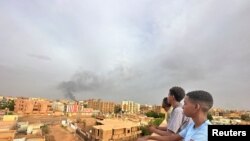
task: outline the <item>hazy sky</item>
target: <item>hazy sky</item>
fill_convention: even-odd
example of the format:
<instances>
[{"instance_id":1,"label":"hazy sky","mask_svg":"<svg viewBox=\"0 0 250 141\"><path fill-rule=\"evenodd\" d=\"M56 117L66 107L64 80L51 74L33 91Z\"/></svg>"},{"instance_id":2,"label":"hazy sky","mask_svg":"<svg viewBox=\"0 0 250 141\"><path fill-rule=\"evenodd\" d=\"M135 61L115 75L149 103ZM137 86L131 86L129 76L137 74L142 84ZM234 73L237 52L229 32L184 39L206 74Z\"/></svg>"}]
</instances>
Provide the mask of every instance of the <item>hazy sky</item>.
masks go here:
<instances>
[{"instance_id":1,"label":"hazy sky","mask_svg":"<svg viewBox=\"0 0 250 141\"><path fill-rule=\"evenodd\" d=\"M250 25L250 0L208 0L204 1L190 0L113 0L99 1L93 0L89 1L85 0L42 0L22 1L18 0L8 1L0 1L0 95L41 97L57 99L71 96L77 99L100 98L107 100L121 101L126 99L141 103L155 104L160 103L162 98L168 94L168 90L173 86L181 86L188 92L194 90L206 90L213 95L216 107L250 109Z\"/></svg>"}]
</instances>

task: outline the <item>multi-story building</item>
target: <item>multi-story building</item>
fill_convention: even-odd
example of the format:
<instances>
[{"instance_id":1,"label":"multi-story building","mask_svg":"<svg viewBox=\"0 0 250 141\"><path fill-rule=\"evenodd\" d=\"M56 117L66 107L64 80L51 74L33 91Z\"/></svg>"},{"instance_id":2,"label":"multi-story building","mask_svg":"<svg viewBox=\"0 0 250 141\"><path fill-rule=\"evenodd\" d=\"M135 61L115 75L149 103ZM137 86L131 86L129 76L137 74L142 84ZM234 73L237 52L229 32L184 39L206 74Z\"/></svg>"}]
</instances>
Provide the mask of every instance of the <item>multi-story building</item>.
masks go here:
<instances>
[{"instance_id":1,"label":"multi-story building","mask_svg":"<svg viewBox=\"0 0 250 141\"><path fill-rule=\"evenodd\" d=\"M100 110L100 112L105 114L106 113L114 113L115 104L114 102L110 102L102 101L99 99L97 100L93 99L89 99L91 100L87 100L87 107L89 108L93 108L95 110Z\"/></svg>"},{"instance_id":2,"label":"multi-story building","mask_svg":"<svg viewBox=\"0 0 250 141\"><path fill-rule=\"evenodd\" d=\"M154 105L152 109L154 112L159 113L165 113L165 110L161 107L163 106L160 106Z\"/></svg>"},{"instance_id":3,"label":"multi-story building","mask_svg":"<svg viewBox=\"0 0 250 141\"><path fill-rule=\"evenodd\" d=\"M0 96L0 101L2 99L6 99L8 101L9 100L13 100L18 99L16 97L8 96Z\"/></svg>"},{"instance_id":4,"label":"multi-story building","mask_svg":"<svg viewBox=\"0 0 250 141\"><path fill-rule=\"evenodd\" d=\"M58 101L54 101L52 105L52 108L54 112L65 112L66 107L64 106L67 105L63 103Z\"/></svg>"},{"instance_id":5,"label":"multi-story building","mask_svg":"<svg viewBox=\"0 0 250 141\"><path fill-rule=\"evenodd\" d=\"M152 105L140 105L140 113L144 114L150 111L152 111Z\"/></svg>"},{"instance_id":6,"label":"multi-story building","mask_svg":"<svg viewBox=\"0 0 250 141\"><path fill-rule=\"evenodd\" d=\"M52 105L50 101L46 100L40 100L36 99L34 100L27 98L23 98L24 97L20 98L17 98L15 101L15 105L14 110L16 113L27 114L48 114L53 112L52 109Z\"/></svg>"},{"instance_id":7,"label":"multi-story building","mask_svg":"<svg viewBox=\"0 0 250 141\"><path fill-rule=\"evenodd\" d=\"M98 121L96 122L100 125L93 126L91 134L91 138L88 140L95 141L122 141L133 141L137 139L140 135L141 132L138 124L129 121L117 120L113 120L109 119L107 120L102 121Z\"/></svg>"},{"instance_id":8,"label":"multi-story building","mask_svg":"<svg viewBox=\"0 0 250 141\"><path fill-rule=\"evenodd\" d=\"M3 100L4 97L2 96L0 96L0 101Z\"/></svg>"},{"instance_id":9,"label":"multi-story building","mask_svg":"<svg viewBox=\"0 0 250 141\"><path fill-rule=\"evenodd\" d=\"M132 101L122 101L122 104L121 108L122 106L122 111L126 113L139 113L140 111L140 104L136 103Z\"/></svg>"},{"instance_id":10,"label":"multi-story building","mask_svg":"<svg viewBox=\"0 0 250 141\"><path fill-rule=\"evenodd\" d=\"M76 102L72 103L68 103L66 106L66 112L71 115L75 115L82 116L80 115L85 116L91 116L95 113L94 112L93 108L85 108L85 106L81 103Z\"/></svg>"},{"instance_id":11,"label":"multi-story building","mask_svg":"<svg viewBox=\"0 0 250 141\"><path fill-rule=\"evenodd\" d=\"M0 131L0 141L10 141L14 140L15 135L16 131L14 130L2 130L4 131Z\"/></svg>"},{"instance_id":12,"label":"multi-story building","mask_svg":"<svg viewBox=\"0 0 250 141\"><path fill-rule=\"evenodd\" d=\"M66 107L66 112L69 113L75 113L79 112L79 106L77 102L73 102L75 103L68 103Z\"/></svg>"}]
</instances>

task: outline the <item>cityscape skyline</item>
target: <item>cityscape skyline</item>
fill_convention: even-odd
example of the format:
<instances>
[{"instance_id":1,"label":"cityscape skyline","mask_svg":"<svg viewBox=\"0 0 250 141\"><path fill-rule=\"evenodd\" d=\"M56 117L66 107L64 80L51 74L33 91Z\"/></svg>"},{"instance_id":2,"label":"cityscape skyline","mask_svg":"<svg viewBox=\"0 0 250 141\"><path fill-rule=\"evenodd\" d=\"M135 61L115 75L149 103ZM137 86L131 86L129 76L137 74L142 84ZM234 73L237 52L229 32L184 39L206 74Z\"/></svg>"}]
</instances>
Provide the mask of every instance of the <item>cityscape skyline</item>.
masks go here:
<instances>
[{"instance_id":1,"label":"cityscape skyline","mask_svg":"<svg viewBox=\"0 0 250 141\"><path fill-rule=\"evenodd\" d=\"M246 0L238 1L227 0L218 1L214 0L208 1L189 1L181 0L156 2L151 0L127 1L120 1L112 0L103 2L86 0L75 2L63 0L55 1L13 1L0 1L0 50L0 95L9 96L43 97L51 99L69 98L74 99L84 99L97 98L115 101L121 101L126 99L135 101L139 103L145 103L159 104L168 94L168 90L174 86L183 87L187 93L194 90L204 90L213 94L215 107L234 109L250 109L249 82L250 84L250 51L249 47L250 41L250 20L248 16L250 1Z\"/></svg>"},{"instance_id":2,"label":"cityscape skyline","mask_svg":"<svg viewBox=\"0 0 250 141\"><path fill-rule=\"evenodd\" d=\"M105 99L97 98L81 99L71 100L73 99L67 98L51 99L50 98L42 97L33 97L17 96L6 96L0 95L0 101L2 100L1 97L9 99L27 98L30 99L40 99L52 101L67 101L71 103L74 102L81 102L86 101L86 102L90 100L98 100L108 102L114 102L112 103L120 105L124 103L122 102L129 102L127 101L132 102L138 104L142 106L160 106L161 108L162 103L155 103L157 104L151 103L136 103L138 102L130 99L124 99L120 101L114 101ZM220 107L215 105L215 106L212 107L212 109L217 109L229 111L235 111L233 110L240 111L250 111L249 109L232 108L230 108ZM184 102L182 99L181 103L184 104L183 102Z\"/></svg>"},{"instance_id":3,"label":"cityscape skyline","mask_svg":"<svg viewBox=\"0 0 250 141\"><path fill-rule=\"evenodd\" d=\"M77 101L59 100L55 101L41 98L15 97L7 97L0 96L0 114L1 118L0 123L0 139L5 140L29 140L33 139L46 141L51 139L56 140L65 140L106 140L114 139L121 140L134 140L141 136L145 136L152 124L156 126L162 125L166 125L168 121L164 120L170 115L162 106L154 105L155 106L146 105L141 105L132 101L124 101L119 105L112 102L99 99L91 99L83 101ZM245 126L250 124L250 111L240 110L229 110L217 108L211 108L206 118L214 125L243 125ZM151 134L151 136L155 136L155 134Z\"/></svg>"}]
</instances>

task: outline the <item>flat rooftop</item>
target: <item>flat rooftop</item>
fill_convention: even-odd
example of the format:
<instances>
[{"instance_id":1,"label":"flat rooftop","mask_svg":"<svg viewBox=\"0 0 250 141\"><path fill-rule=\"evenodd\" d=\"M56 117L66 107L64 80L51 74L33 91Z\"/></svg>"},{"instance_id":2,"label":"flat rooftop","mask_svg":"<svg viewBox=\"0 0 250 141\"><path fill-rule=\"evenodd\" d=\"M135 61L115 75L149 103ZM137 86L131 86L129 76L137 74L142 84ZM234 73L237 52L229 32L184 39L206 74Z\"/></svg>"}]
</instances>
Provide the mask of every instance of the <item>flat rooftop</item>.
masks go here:
<instances>
[{"instance_id":1,"label":"flat rooftop","mask_svg":"<svg viewBox=\"0 0 250 141\"><path fill-rule=\"evenodd\" d=\"M97 122L102 124L104 125L99 125L93 126L93 128L98 129L107 130L118 129L125 128L129 128L137 126L139 126L138 124L130 121L124 120L110 119L106 119L104 120L98 120Z\"/></svg>"}]
</instances>

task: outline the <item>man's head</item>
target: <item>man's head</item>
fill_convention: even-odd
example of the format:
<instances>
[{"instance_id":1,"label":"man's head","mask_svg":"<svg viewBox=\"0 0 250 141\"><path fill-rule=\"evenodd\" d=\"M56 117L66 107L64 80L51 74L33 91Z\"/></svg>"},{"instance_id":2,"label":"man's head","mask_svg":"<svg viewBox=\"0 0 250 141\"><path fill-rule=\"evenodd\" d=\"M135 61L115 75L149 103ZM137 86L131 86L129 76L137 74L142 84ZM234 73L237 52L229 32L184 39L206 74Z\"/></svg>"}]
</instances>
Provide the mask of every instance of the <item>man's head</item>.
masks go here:
<instances>
[{"instance_id":1,"label":"man's head","mask_svg":"<svg viewBox=\"0 0 250 141\"><path fill-rule=\"evenodd\" d=\"M185 98L184 101L183 111L186 116L191 117L195 115L196 113L200 112L207 113L209 110L213 105L213 98L211 94L205 91L200 90L198 91L194 91L187 93Z\"/></svg>"},{"instance_id":2,"label":"man's head","mask_svg":"<svg viewBox=\"0 0 250 141\"><path fill-rule=\"evenodd\" d=\"M168 103L168 99L169 98L165 97L162 102L162 107L166 112L170 109L171 105L171 104Z\"/></svg>"},{"instance_id":3,"label":"man's head","mask_svg":"<svg viewBox=\"0 0 250 141\"><path fill-rule=\"evenodd\" d=\"M168 102L172 104L174 101L180 102L184 97L185 96L185 92L183 88L179 87L172 87L169 91L168 98Z\"/></svg>"}]
</instances>

